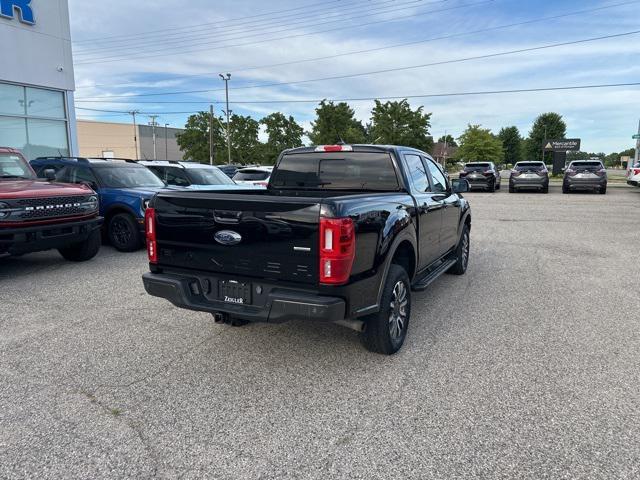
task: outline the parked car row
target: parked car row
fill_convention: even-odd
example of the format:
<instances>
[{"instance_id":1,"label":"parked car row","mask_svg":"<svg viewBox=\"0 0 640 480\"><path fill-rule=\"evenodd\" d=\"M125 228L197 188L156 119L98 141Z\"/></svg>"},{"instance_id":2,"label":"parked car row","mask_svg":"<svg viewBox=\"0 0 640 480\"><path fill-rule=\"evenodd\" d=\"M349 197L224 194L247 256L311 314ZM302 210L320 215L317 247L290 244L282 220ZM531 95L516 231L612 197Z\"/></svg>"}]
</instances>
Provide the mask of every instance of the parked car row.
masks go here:
<instances>
[{"instance_id":1,"label":"parked car row","mask_svg":"<svg viewBox=\"0 0 640 480\"><path fill-rule=\"evenodd\" d=\"M144 214L150 200L157 192L166 189L211 190L265 188L261 181L245 182L245 175L252 175L256 169L267 172L259 179L269 179L270 169L261 166L237 170L234 176L239 176L241 180L236 182L223 173L218 167L191 162L173 161L135 161L127 159L88 158L78 157L40 157L29 163L17 149L1 148L0 225L0 256L58 248L66 258L88 259L97 253L102 239L106 239L118 250L128 252L141 248L144 243ZM71 245L75 249L85 239L75 231L72 224L78 217L75 213L79 207L67 197L81 194L89 195L94 199L96 212L92 214L99 225L91 237L91 249L75 256L66 246ZM48 225L47 229L25 232L23 228L37 225ZM27 206L29 214L21 213L16 203ZM9 226L20 227L20 232L8 229ZM57 228L64 223L64 233ZM47 237L47 241L40 241L42 237ZM44 217L37 215L41 210Z\"/></svg>"},{"instance_id":2,"label":"parked car row","mask_svg":"<svg viewBox=\"0 0 640 480\"><path fill-rule=\"evenodd\" d=\"M600 160L587 160L585 161L573 161L564 170L562 191L566 194L576 191L593 191L606 194L608 181L606 169ZM525 190L533 190L548 194L550 178L547 166L542 161L526 161L516 163L510 172L509 181L509 193L514 193ZM459 175L460 179L468 179L471 189L481 189L493 192L500 189L501 176L497 167L492 162L472 162L466 164L463 171ZM640 177L640 168L637 173Z\"/></svg>"}]
</instances>

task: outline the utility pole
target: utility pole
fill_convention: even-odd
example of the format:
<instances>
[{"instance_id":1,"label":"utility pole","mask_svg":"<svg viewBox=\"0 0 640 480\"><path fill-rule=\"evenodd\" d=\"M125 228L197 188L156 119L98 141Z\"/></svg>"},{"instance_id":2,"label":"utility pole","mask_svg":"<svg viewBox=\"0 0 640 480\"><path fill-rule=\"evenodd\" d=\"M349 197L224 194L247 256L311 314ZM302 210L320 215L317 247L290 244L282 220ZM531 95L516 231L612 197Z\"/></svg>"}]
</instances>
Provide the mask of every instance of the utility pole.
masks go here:
<instances>
[{"instance_id":1,"label":"utility pole","mask_svg":"<svg viewBox=\"0 0 640 480\"><path fill-rule=\"evenodd\" d=\"M139 158L138 151L137 134L136 115L140 113L139 112L138 110L134 110L129 112L129 114L131 114L133 118L134 137L135 153L135 159L138 160Z\"/></svg>"},{"instance_id":2,"label":"utility pole","mask_svg":"<svg viewBox=\"0 0 640 480\"><path fill-rule=\"evenodd\" d=\"M150 115L151 120L150 124L152 127L153 149L153 159L157 161L156 135L156 131L155 127L158 125L156 121L156 118L158 118L158 115Z\"/></svg>"},{"instance_id":3,"label":"utility pole","mask_svg":"<svg viewBox=\"0 0 640 480\"><path fill-rule=\"evenodd\" d=\"M214 165L214 136L213 132L214 122L214 109L213 105L210 105L210 118L209 135L210 157L210 165Z\"/></svg>"},{"instance_id":4,"label":"utility pole","mask_svg":"<svg viewBox=\"0 0 640 480\"><path fill-rule=\"evenodd\" d=\"M228 163L231 164L231 156L230 133L230 119L229 100L229 96L228 83L231 77L230 73L225 74L227 75L219 74L220 78L225 82L226 106L226 112L227 126L226 130L227 136Z\"/></svg>"},{"instance_id":5,"label":"utility pole","mask_svg":"<svg viewBox=\"0 0 640 480\"><path fill-rule=\"evenodd\" d=\"M169 124L167 123L164 124L165 130L165 160L168 160L168 128Z\"/></svg>"},{"instance_id":6,"label":"utility pole","mask_svg":"<svg viewBox=\"0 0 640 480\"><path fill-rule=\"evenodd\" d=\"M445 170L446 172L447 165L446 167L448 144L447 132L445 129L445 137L443 155L443 167Z\"/></svg>"},{"instance_id":7,"label":"utility pole","mask_svg":"<svg viewBox=\"0 0 640 480\"><path fill-rule=\"evenodd\" d=\"M640 162L640 122L639 120L638 133L638 138L636 142L635 158L633 163L634 164L629 167L628 165L628 169L629 169L634 166Z\"/></svg>"},{"instance_id":8,"label":"utility pole","mask_svg":"<svg viewBox=\"0 0 640 480\"><path fill-rule=\"evenodd\" d=\"M544 144L542 150L542 162L545 163L545 154L547 142L547 127L545 123L544 128Z\"/></svg>"}]
</instances>

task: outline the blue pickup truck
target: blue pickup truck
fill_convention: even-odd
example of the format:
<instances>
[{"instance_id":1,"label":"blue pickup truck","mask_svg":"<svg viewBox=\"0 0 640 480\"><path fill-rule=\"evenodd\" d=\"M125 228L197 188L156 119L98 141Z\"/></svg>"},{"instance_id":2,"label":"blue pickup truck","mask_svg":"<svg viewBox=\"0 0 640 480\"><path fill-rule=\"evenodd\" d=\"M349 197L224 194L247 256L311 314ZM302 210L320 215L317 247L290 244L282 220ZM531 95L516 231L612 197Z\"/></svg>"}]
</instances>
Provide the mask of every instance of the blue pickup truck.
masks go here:
<instances>
[{"instance_id":1,"label":"blue pickup truck","mask_svg":"<svg viewBox=\"0 0 640 480\"><path fill-rule=\"evenodd\" d=\"M156 193L166 188L166 184L147 168L131 160L70 157L41 157L30 162L39 177L44 175L45 170L56 170L56 180L67 183L86 184L95 190L99 195L100 215L105 218L104 233L112 245L120 251L129 252L141 248L144 242L144 219L145 211L150 200Z\"/></svg>"}]
</instances>

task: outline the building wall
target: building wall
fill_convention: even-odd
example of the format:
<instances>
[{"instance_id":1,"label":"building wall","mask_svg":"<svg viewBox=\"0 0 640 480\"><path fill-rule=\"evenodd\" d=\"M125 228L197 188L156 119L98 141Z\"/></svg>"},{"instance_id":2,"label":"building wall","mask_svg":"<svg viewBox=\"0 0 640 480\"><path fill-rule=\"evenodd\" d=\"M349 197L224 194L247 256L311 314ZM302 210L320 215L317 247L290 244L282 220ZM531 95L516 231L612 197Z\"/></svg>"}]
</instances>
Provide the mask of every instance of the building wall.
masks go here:
<instances>
[{"instance_id":1,"label":"building wall","mask_svg":"<svg viewBox=\"0 0 640 480\"><path fill-rule=\"evenodd\" d=\"M0 0L0 111L0 145L18 148L31 158L43 155L67 155L76 153L75 118L73 98L74 78L68 7L67 0L39 0L23 1ZM27 6L26 11L13 8L13 4Z\"/></svg>"},{"instance_id":2,"label":"building wall","mask_svg":"<svg viewBox=\"0 0 640 480\"><path fill-rule=\"evenodd\" d=\"M107 156L112 152L114 157L118 158L143 159L153 159L153 129L149 125L137 125L138 150L136 155L136 145L134 139L134 130L132 124L79 120L77 125L79 148L79 155L86 157L100 157ZM167 144L168 156L170 160L183 160L183 155L179 149L175 136L182 129L167 128ZM156 150L158 159L165 159L165 130L163 125L162 127L156 127Z\"/></svg>"},{"instance_id":3,"label":"building wall","mask_svg":"<svg viewBox=\"0 0 640 480\"><path fill-rule=\"evenodd\" d=\"M117 158L127 158L136 159L136 153L133 125L129 124L124 124L83 120L77 120L77 127L79 150L79 155L85 157L99 157L108 156L107 152L113 152L113 156Z\"/></svg>"},{"instance_id":4,"label":"building wall","mask_svg":"<svg viewBox=\"0 0 640 480\"><path fill-rule=\"evenodd\" d=\"M13 18L0 16L0 44L2 48L0 79L14 83L47 87L60 90L71 91L75 90L68 5L66 0L31 0L30 5L34 16L35 24L23 23L17 9L12 10ZM3 0L2 3L11 4L9 0Z\"/></svg>"},{"instance_id":5,"label":"building wall","mask_svg":"<svg viewBox=\"0 0 640 480\"><path fill-rule=\"evenodd\" d=\"M177 143L176 135L184 130L170 127L165 130L165 126L156 126L155 130L156 136L156 158L154 158L153 137L153 127L148 125L139 125L140 152L141 159L174 160L183 160L184 156ZM166 143L165 140L165 133L166 135Z\"/></svg>"}]
</instances>

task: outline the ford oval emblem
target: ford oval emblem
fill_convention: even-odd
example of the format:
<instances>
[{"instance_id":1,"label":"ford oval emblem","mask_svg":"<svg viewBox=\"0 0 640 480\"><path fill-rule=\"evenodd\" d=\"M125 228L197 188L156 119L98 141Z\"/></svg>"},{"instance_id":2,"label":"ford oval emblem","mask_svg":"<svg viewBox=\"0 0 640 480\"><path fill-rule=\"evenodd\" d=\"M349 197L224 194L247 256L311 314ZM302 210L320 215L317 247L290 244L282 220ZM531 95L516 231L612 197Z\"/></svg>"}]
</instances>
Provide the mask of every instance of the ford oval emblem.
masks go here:
<instances>
[{"instance_id":1,"label":"ford oval emblem","mask_svg":"<svg viewBox=\"0 0 640 480\"><path fill-rule=\"evenodd\" d=\"M223 245L235 245L241 242L242 238L240 234L234 231L227 230L223 230L216 233L214 237L217 242Z\"/></svg>"}]
</instances>

